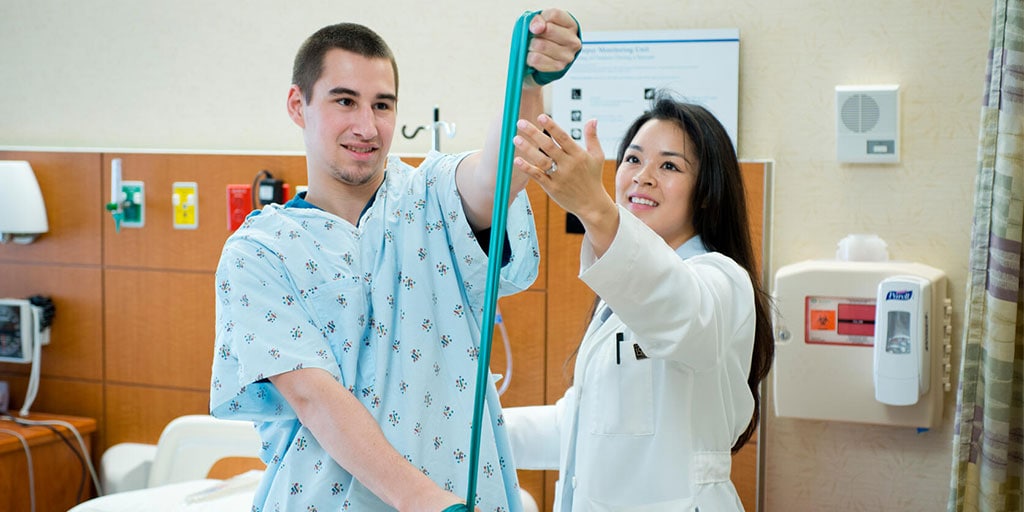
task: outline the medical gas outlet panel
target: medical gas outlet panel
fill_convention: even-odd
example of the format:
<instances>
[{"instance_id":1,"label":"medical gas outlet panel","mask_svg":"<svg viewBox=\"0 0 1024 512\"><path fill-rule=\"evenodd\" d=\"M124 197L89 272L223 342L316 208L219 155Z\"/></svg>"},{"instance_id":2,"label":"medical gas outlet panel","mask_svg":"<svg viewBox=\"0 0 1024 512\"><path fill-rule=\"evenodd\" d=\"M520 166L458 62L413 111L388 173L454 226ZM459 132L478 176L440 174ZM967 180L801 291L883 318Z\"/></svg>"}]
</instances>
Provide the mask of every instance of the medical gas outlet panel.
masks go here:
<instances>
[{"instance_id":1,"label":"medical gas outlet panel","mask_svg":"<svg viewBox=\"0 0 1024 512\"><path fill-rule=\"evenodd\" d=\"M943 271L918 263L890 261L865 262L861 261L815 260L785 266L776 273L774 286L776 350L773 368L773 399L777 416L784 417L927 428L935 427L941 419L945 391L950 391L951 316L952 308L947 292L947 279Z\"/></svg>"},{"instance_id":2,"label":"medical gas outlet panel","mask_svg":"<svg viewBox=\"0 0 1024 512\"><path fill-rule=\"evenodd\" d=\"M276 179L267 169L257 172L253 184L227 184L226 191L227 230L232 232L239 228L250 213L269 204L285 204L291 197L291 186L280 179ZM122 158L113 158L111 162L110 183L110 201L104 204L104 208L111 214L116 232L120 233L122 228L142 228L146 226L147 195L146 184L142 181L122 180ZM163 210L164 204L159 202L154 205L157 218L166 217L168 212L175 230L199 230L200 197L198 181L176 181L171 184L170 211ZM307 186L297 186L296 193L304 192Z\"/></svg>"}]
</instances>

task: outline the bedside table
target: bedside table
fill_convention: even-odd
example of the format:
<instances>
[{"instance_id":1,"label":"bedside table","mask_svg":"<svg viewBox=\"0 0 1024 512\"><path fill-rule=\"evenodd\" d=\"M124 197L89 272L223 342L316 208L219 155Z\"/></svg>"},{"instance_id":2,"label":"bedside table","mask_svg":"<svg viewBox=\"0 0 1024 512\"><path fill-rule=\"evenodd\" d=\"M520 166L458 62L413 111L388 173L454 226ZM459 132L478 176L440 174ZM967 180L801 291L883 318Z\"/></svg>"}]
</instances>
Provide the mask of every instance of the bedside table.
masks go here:
<instances>
[{"instance_id":1,"label":"bedside table","mask_svg":"<svg viewBox=\"0 0 1024 512\"><path fill-rule=\"evenodd\" d=\"M83 468L78 458L56 433L45 426L26 426L4 419L0 419L0 510L21 511L31 511L27 460L21 440L5 431L16 431L27 441L32 459L35 492L36 512L63 512L91 496L93 486L91 476L86 468L84 476L85 482L80 496L76 496L83 477ZM85 453L83 457L91 460L92 434L96 429L96 421L91 418L67 416L43 413L33 413L25 418L18 417L16 411L12 411L15 418L36 421L46 421L57 420L67 422L77 429L90 453ZM81 450L73 433L63 426L53 426L70 441L76 452Z\"/></svg>"}]
</instances>

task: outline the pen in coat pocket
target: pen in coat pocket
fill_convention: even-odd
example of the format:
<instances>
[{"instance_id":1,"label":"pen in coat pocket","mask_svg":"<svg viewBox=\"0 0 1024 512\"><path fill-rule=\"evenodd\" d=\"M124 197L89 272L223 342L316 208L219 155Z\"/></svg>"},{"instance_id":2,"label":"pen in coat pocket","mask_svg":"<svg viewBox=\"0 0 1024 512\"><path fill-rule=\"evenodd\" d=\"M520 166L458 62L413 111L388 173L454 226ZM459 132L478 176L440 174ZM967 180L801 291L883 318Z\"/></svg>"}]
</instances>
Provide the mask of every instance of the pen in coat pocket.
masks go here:
<instances>
[{"instance_id":1,"label":"pen in coat pocket","mask_svg":"<svg viewBox=\"0 0 1024 512\"><path fill-rule=\"evenodd\" d=\"M624 340L624 334L621 332L616 332L616 364L619 365L621 364L621 345Z\"/></svg>"}]
</instances>

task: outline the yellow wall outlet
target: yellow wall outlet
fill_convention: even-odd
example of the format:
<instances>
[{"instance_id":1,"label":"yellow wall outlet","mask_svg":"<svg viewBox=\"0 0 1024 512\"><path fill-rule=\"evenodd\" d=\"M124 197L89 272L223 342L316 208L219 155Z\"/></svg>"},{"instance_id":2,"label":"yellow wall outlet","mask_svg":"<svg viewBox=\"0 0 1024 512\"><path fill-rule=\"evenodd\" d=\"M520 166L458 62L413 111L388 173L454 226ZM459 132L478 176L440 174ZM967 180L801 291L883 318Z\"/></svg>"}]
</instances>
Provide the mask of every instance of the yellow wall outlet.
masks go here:
<instances>
[{"instance_id":1,"label":"yellow wall outlet","mask_svg":"<svg viewBox=\"0 0 1024 512\"><path fill-rule=\"evenodd\" d=\"M172 188L173 223L175 229L196 229L198 226L198 187L196 182L174 182Z\"/></svg>"}]
</instances>

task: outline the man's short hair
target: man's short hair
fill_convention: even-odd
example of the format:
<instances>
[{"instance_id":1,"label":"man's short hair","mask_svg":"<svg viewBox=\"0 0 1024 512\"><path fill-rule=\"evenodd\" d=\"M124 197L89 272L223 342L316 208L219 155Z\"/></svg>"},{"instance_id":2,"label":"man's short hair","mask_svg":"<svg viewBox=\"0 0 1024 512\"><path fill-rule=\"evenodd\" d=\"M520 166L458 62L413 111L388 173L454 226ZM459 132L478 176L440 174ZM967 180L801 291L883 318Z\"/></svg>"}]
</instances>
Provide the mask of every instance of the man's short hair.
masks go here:
<instances>
[{"instance_id":1,"label":"man's short hair","mask_svg":"<svg viewBox=\"0 0 1024 512\"><path fill-rule=\"evenodd\" d=\"M339 23L324 27L307 38L298 51L294 61L292 83L298 86L306 102L310 101L314 85L322 74L324 57L330 49L342 49L369 58L387 58L393 67L396 92L398 87L398 70L396 61L388 45L376 32L362 25L354 23Z\"/></svg>"}]
</instances>

